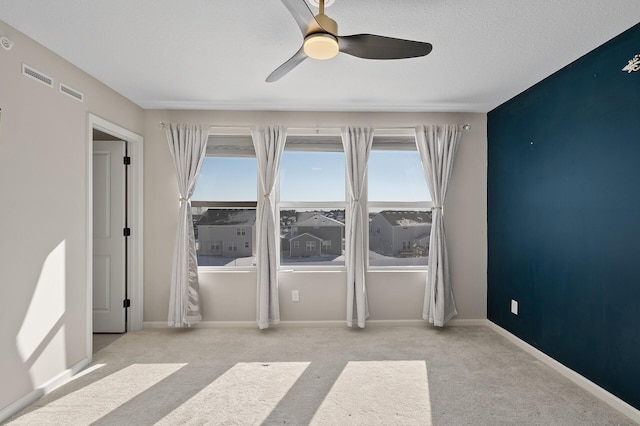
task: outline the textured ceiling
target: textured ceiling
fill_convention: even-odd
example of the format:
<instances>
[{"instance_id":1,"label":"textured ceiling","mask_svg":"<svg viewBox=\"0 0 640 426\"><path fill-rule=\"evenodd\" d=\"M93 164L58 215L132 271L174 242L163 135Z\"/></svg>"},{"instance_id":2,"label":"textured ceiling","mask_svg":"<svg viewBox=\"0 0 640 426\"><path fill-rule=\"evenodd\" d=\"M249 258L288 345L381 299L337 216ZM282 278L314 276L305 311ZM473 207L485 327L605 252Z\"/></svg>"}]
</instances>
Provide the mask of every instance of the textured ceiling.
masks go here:
<instances>
[{"instance_id":1,"label":"textured ceiling","mask_svg":"<svg viewBox=\"0 0 640 426\"><path fill-rule=\"evenodd\" d=\"M144 108L207 109L374 111L454 111L487 112L640 21L640 0L384 0L338 0L325 12L338 22L340 34L368 33L431 42L435 48L427 57L389 61L365 60L342 54L329 61L307 60L278 82L265 84L265 78L300 47L302 37L296 23L279 0L0 0L0 19L21 31ZM611 64L621 68L626 64Z\"/></svg>"}]
</instances>

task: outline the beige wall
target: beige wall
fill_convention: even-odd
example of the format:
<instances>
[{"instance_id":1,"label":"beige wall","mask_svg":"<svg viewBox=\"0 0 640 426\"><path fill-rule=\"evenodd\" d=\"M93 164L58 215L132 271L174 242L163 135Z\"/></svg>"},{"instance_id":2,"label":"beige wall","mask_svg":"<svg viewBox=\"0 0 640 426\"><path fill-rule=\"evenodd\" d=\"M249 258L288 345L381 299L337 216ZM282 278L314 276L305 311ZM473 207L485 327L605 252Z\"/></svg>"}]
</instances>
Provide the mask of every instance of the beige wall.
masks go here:
<instances>
[{"instance_id":1,"label":"beige wall","mask_svg":"<svg viewBox=\"0 0 640 426\"><path fill-rule=\"evenodd\" d=\"M333 127L346 124L371 125L375 127L398 127L440 123L471 123L471 131L463 133L447 200L446 221L452 281L459 312L458 319L486 319L486 233L486 115L459 113L343 113L147 110L145 114L145 294L144 320L150 322L167 320L170 275L177 216L178 196L174 169L163 130L159 126L159 122L182 122L211 124L224 126L278 123L290 127ZM346 274L342 272L282 272L280 276L281 320L286 321L341 321L346 317ZM422 272L369 272L367 277L371 320L421 320L426 274ZM256 273L202 272L200 276L203 317L205 321L255 321ZM300 302L291 302L291 289L299 289Z\"/></svg>"},{"instance_id":2,"label":"beige wall","mask_svg":"<svg viewBox=\"0 0 640 426\"><path fill-rule=\"evenodd\" d=\"M279 123L291 127L336 126L350 123L383 127L410 126L422 123L470 123L473 129L463 135L448 199L446 220L454 291L460 313L459 318L486 318L486 114L375 113L336 113L145 111L1 21L0 32L16 42L11 52L0 48L0 104L2 119L0 130L0 312L0 413L87 356L87 219L87 125L89 112L145 137L145 193L144 321L166 321L171 263L177 216L177 190L173 166L159 121L201 122L222 125L246 125ZM345 272L318 273L281 273L281 314L284 321L345 320ZM372 272L367 275L372 320L420 319L421 315L425 272ZM201 273L204 320L212 321L255 321L255 273ZM20 74L23 62L52 77L57 87L50 88ZM58 92L57 86L60 81L84 93L84 104ZM300 290L300 302L290 302L291 289Z\"/></svg>"},{"instance_id":3,"label":"beige wall","mask_svg":"<svg viewBox=\"0 0 640 426\"><path fill-rule=\"evenodd\" d=\"M143 110L11 27L0 21L0 34L8 37L16 43L10 51L0 49L0 106L2 113L0 144L0 375L0 412L59 374L87 357L87 184L87 129L88 113L93 113L132 131L142 134ZM53 78L55 87L50 88L20 74L23 62ZM59 92L58 82L62 82L85 94L85 102L81 103Z\"/></svg>"}]
</instances>

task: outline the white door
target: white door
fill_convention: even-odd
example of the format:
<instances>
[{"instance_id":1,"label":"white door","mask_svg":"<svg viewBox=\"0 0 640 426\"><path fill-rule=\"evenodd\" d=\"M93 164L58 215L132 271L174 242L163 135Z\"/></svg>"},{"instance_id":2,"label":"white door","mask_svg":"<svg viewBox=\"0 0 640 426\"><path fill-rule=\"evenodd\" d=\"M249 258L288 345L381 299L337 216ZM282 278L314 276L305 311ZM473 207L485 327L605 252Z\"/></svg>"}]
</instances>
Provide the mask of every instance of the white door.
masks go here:
<instances>
[{"instance_id":1,"label":"white door","mask_svg":"<svg viewBox=\"0 0 640 426\"><path fill-rule=\"evenodd\" d=\"M124 141L94 141L93 149L93 331L100 333L121 333L126 331L124 302L126 291L126 239L123 233L125 226L125 200L126 196L125 183L125 167L123 159L126 153Z\"/></svg>"}]
</instances>

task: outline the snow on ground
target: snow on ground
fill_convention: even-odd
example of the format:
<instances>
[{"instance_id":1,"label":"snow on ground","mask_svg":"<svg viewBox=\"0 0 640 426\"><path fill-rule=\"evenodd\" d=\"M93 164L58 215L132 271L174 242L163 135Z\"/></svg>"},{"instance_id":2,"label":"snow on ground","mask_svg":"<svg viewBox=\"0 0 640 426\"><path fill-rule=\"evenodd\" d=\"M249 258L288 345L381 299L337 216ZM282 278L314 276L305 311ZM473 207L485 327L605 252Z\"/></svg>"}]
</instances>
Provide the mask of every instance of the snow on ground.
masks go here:
<instances>
[{"instance_id":1,"label":"snow on ground","mask_svg":"<svg viewBox=\"0 0 640 426\"><path fill-rule=\"evenodd\" d=\"M281 258L281 265L308 265L312 266L317 265L344 266L345 262L344 255L338 256L333 255L329 256L316 256L293 258Z\"/></svg>"},{"instance_id":2,"label":"snow on ground","mask_svg":"<svg viewBox=\"0 0 640 426\"><path fill-rule=\"evenodd\" d=\"M426 266L428 262L428 257L399 258L382 255L373 251L369 251L369 262L370 266ZM255 266L255 256L239 258L228 258L217 256L198 255L198 266L217 266L244 267ZM315 265L344 266L345 262L344 254L340 256L321 256L294 258L281 258L281 265L302 265L313 266Z\"/></svg>"},{"instance_id":3,"label":"snow on ground","mask_svg":"<svg viewBox=\"0 0 640 426\"><path fill-rule=\"evenodd\" d=\"M240 267L244 267L255 266L255 256L239 258L228 258L219 256L205 255L198 255L198 266L219 266Z\"/></svg>"},{"instance_id":4,"label":"snow on ground","mask_svg":"<svg viewBox=\"0 0 640 426\"><path fill-rule=\"evenodd\" d=\"M427 266L428 262L428 257L420 257L400 258L385 256L373 251L369 251L369 265L372 266Z\"/></svg>"}]
</instances>

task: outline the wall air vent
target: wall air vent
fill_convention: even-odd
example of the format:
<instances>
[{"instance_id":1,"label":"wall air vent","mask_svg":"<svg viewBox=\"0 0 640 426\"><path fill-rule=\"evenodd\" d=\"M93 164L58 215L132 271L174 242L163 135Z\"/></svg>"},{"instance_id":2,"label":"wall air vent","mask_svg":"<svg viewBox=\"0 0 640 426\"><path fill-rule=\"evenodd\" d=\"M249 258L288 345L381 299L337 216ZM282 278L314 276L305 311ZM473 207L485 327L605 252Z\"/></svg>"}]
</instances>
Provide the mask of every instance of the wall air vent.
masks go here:
<instances>
[{"instance_id":1,"label":"wall air vent","mask_svg":"<svg viewBox=\"0 0 640 426\"><path fill-rule=\"evenodd\" d=\"M60 82L59 87L60 92L65 94L81 102L83 102L83 94L80 92Z\"/></svg>"},{"instance_id":2,"label":"wall air vent","mask_svg":"<svg viewBox=\"0 0 640 426\"><path fill-rule=\"evenodd\" d=\"M22 66L22 71L23 75L27 76L48 86L53 88L53 79L46 75L23 63Z\"/></svg>"}]
</instances>

